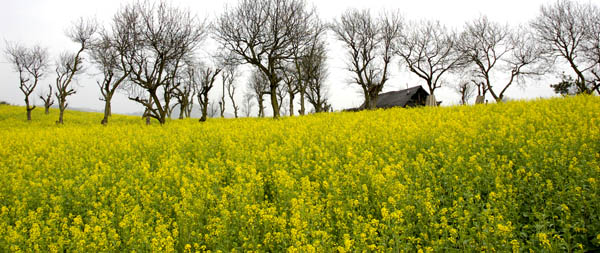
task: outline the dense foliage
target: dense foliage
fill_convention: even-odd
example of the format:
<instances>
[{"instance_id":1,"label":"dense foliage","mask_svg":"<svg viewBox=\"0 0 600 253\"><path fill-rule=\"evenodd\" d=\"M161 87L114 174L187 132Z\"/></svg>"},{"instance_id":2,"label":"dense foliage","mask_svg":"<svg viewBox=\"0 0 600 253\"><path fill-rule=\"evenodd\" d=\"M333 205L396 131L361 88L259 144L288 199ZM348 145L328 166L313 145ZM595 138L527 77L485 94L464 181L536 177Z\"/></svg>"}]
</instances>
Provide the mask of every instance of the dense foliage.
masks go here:
<instances>
[{"instance_id":1,"label":"dense foliage","mask_svg":"<svg viewBox=\"0 0 600 253\"><path fill-rule=\"evenodd\" d=\"M333 113L279 119L211 119L202 124L194 120L168 121L166 125L145 126L139 117L114 116L109 126L96 124L103 115L68 111L64 126L54 124L58 110L51 110L50 116L34 110L34 121L26 122L22 107L0 106L0 251L98 252L163 251L242 251L341 252L357 250L392 251L525 251L578 251L598 249L600 242L600 98L589 96L499 104L440 108L396 109L349 113Z\"/></svg>"}]
</instances>

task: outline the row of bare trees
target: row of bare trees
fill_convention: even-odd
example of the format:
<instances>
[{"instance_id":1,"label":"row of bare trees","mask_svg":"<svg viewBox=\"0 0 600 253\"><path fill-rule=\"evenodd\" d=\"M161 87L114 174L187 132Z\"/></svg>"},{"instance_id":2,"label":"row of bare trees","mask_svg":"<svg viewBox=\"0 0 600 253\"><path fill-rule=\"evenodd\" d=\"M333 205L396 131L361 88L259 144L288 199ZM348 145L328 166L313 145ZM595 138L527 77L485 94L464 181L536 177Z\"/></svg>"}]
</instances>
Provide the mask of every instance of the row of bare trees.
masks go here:
<instances>
[{"instance_id":1,"label":"row of bare trees","mask_svg":"<svg viewBox=\"0 0 600 253\"><path fill-rule=\"evenodd\" d=\"M107 124L111 113L111 101L117 90L126 91L129 99L145 107L144 117L150 122L151 117L162 124L179 106L179 118L190 117L195 99L200 106L203 121L213 113L224 117L228 97L235 116L250 115L252 106L257 105L259 117L265 117L265 106L269 103L275 119L286 112L290 115L306 113L306 101L318 112L329 111L327 76L327 48L326 37L328 30L342 43L353 83L360 87L364 96L364 109L375 108L378 96L391 76L393 63L397 63L421 79L431 94L429 104L435 105L435 90L447 84L450 79L458 80L456 88L464 104L477 90L478 102L488 95L497 101L502 101L508 89L514 85L547 73L558 63L565 63L575 74L576 93L600 93L600 11L597 5L564 0L542 6L539 15L526 26L513 27L489 20L485 15L467 22L459 33L438 22L430 20L405 21L398 11L387 11L374 15L368 10L349 9L328 25L320 19L314 7L308 5L305 0L240 0L236 5L228 7L211 23L196 16L189 10L173 6L166 2L139 1L122 6L104 28L92 20L79 19L67 32L67 36L79 46L77 52L61 54L56 64L55 96L61 112L58 123L62 123L64 109L68 106L67 97L75 93L72 82L84 69L84 56L89 56L89 64L99 70L102 77L98 84L105 106L102 124ZM34 107L30 105L29 98L50 65L47 50L39 46L29 48L10 43L5 52L20 76L20 87L25 95L28 120ZM241 65L249 65L253 69L241 103L235 101ZM210 35L220 46L219 53L202 58L198 58L198 50ZM210 101L209 93L220 84L222 92L217 102ZM42 94L46 109L54 103L51 94ZM300 109L294 108L297 101Z\"/></svg>"},{"instance_id":2,"label":"row of bare trees","mask_svg":"<svg viewBox=\"0 0 600 253\"><path fill-rule=\"evenodd\" d=\"M348 63L348 70L353 73L353 81L363 89L365 108L374 108L377 98L389 76L389 65L396 56L400 58L399 63L421 79L432 95L445 81L447 76L452 75L462 76L455 88L461 96L461 103L465 103L475 90L481 101L487 92L497 101L502 101L508 89L516 83L522 83L525 79L538 77L549 72L556 62L566 62L576 75L577 93L599 93L600 51L600 12L597 5L574 2L569 0L562 0L555 3L542 6L540 13L528 26L513 27L489 20L485 15L465 24L461 32L452 31L438 21L424 20L405 23L397 13L384 12L374 18L368 10L350 9L332 24L332 30L346 48Z\"/></svg>"}]
</instances>

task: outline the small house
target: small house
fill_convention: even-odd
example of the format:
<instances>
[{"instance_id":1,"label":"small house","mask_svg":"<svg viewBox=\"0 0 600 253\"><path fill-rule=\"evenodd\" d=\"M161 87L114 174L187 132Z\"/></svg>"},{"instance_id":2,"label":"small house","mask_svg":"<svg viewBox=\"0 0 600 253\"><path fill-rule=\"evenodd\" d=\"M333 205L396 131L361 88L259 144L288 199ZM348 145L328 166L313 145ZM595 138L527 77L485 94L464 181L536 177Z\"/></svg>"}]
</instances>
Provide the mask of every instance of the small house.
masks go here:
<instances>
[{"instance_id":1,"label":"small house","mask_svg":"<svg viewBox=\"0 0 600 253\"><path fill-rule=\"evenodd\" d=\"M376 108L409 107L425 106L427 102L427 98L429 97L429 93L421 86L416 86L406 89L397 91L393 91L379 94L377 99ZM365 104L364 104L357 108L347 109L347 111L357 111L361 110L365 108ZM438 106L441 102L437 101Z\"/></svg>"}]
</instances>

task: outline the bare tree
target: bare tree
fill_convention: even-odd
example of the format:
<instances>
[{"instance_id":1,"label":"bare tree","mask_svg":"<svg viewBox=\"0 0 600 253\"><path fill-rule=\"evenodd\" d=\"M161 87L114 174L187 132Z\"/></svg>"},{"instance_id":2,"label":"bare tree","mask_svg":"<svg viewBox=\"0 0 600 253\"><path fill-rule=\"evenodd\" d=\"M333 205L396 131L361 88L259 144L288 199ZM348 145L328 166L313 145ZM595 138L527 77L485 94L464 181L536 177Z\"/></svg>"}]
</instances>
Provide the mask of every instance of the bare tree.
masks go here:
<instances>
[{"instance_id":1,"label":"bare tree","mask_svg":"<svg viewBox=\"0 0 600 253\"><path fill-rule=\"evenodd\" d=\"M271 105L273 109L273 118L278 118L280 114L276 93L282 79L281 72L284 67L284 62L294 58L294 51L310 36L310 28L307 24L311 19L315 18L314 9L308 8L305 0L240 0L237 6L226 10L218 19L215 26L217 40L227 49L239 56L242 62L256 66L266 77L269 82L269 93L271 97Z\"/></svg>"},{"instance_id":2,"label":"bare tree","mask_svg":"<svg viewBox=\"0 0 600 253\"><path fill-rule=\"evenodd\" d=\"M407 27L411 27L401 37L398 44L397 52L410 71L425 81L431 95L434 95L434 91L442 85L442 77L447 73L455 69L460 65L461 59L460 54L456 47L457 36L438 21L428 21L413 22Z\"/></svg>"},{"instance_id":3,"label":"bare tree","mask_svg":"<svg viewBox=\"0 0 600 253\"><path fill-rule=\"evenodd\" d=\"M227 92L227 94L230 100L231 100L235 118L238 118L239 105L236 104L235 97L235 92L237 88L236 83L237 78L239 77L239 73L236 65L229 65L225 67L224 71L222 71L222 77L224 85L224 88ZM223 101L223 105L224 103L224 95L222 99Z\"/></svg>"},{"instance_id":4,"label":"bare tree","mask_svg":"<svg viewBox=\"0 0 600 253\"><path fill-rule=\"evenodd\" d=\"M363 10L349 9L339 19L335 21L331 27L336 36L344 45L350 58L349 63L348 70L354 73L353 83L357 84L362 88L365 100L363 108L374 109L377 101L378 95L382 90L389 77L389 72L388 67L393 58L395 45L401 33L402 25L402 20L399 14L393 13L384 13L377 19L372 17L371 13L367 10Z\"/></svg>"},{"instance_id":5,"label":"bare tree","mask_svg":"<svg viewBox=\"0 0 600 253\"><path fill-rule=\"evenodd\" d=\"M45 113L46 115L49 114L49 109L54 103L54 101L52 97L52 89L53 89L51 85L48 85L49 89L49 90L46 94L42 93L38 96L41 98L44 103Z\"/></svg>"},{"instance_id":6,"label":"bare tree","mask_svg":"<svg viewBox=\"0 0 600 253\"><path fill-rule=\"evenodd\" d=\"M199 85L196 90L198 102L200 104L202 115L199 121L202 122L206 121L207 117L213 117L209 113L208 109L212 110L213 108L208 107L214 105L209 103L209 99L208 95L210 91L214 86L214 83L219 74L224 68L220 66L215 66L215 67L204 64L199 64Z\"/></svg>"},{"instance_id":7,"label":"bare tree","mask_svg":"<svg viewBox=\"0 0 600 253\"><path fill-rule=\"evenodd\" d=\"M285 111L280 111L284 108L285 100L285 99L288 94L288 86L286 85L279 85L276 91L276 94L278 102L278 110L282 116L285 116Z\"/></svg>"},{"instance_id":8,"label":"bare tree","mask_svg":"<svg viewBox=\"0 0 600 253\"><path fill-rule=\"evenodd\" d=\"M31 48L26 48L25 46L15 43L6 42L7 46L5 50L7 60L13 66L15 71L19 73L19 87L25 96L24 100L26 105L27 120L31 121L31 111L35 110L35 105L31 106L30 103L29 96L33 93L40 79L44 76L48 66L48 53L46 49L38 45L36 45Z\"/></svg>"},{"instance_id":9,"label":"bare tree","mask_svg":"<svg viewBox=\"0 0 600 253\"><path fill-rule=\"evenodd\" d=\"M264 99L264 95L270 94L269 90L269 82L263 72L255 69L252 73L249 85L250 88L254 94L255 99L257 100L258 110L258 117L264 117L265 115Z\"/></svg>"},{"instance_id":10,"label":"bare tree","mask_svg":"<svg viewBox=\"0 0 600 253\"><path fill-rule=\"evenodd\" d=\"M204 39L207 31L205 23L189 11L169 5L166 1L155 4L147 2L139 2L123 7L114 18L115 22L128 34L132 41L132 46L125 55L130 72L130 78L133 83L147 92L148 96L129 96L130 99L141 104L146 108L147 116L157 119L160 123L164 124L172 109L170 102L174 95L177 84L177 75L186 58L193 54L195 50Z\"/></svg>"},{"instance_id":11,"label":"bare tree","mask_svg":"<svg viewBox=\"0 0 600 253\"><path fill-rule=\"evenodd\" d=\"M173 95L177 101L176 105L178 105L180 110L179 115L179 119L187 118L191 117L191 112L193 108L193 100L196 95L196 93L199 82L199 78L196 72L197 71L193 64L188 61L185 66L182 75L178 80L178 85L176 85L175 90Z\"/></svg>"},{"instance_id":12,"label":"bare tree","mask_svg":"<svg viewBox=\"0 0 600 253\"><path fill-rule=\"evenodd\" d=\"M104 125L108 123L108 118L112 115L111 110L111 101L116 91L122 83L126 81L130 74L130 70L126 62L125 55L128 49L131 45L129 43L130 41L123 37L123 34L118 34L119 30L115 29L112 34L107 31L101 31L101 38L91 46L90 54L93 62L101 72L103 76L103 81L97 81L97 83L102 95L101 101L104 101L105 105L104 110L104 116L100 123Z\"/></svg>"},{"instance_id":13,"label":"bare tree","mask_svg":"<svg viewBox=\"0 0 600 253\"><path fill-rule=\"evenodd\" d=\"M503 25L490 21L484 16L466 24L463 32L460 37L459 48L463 56L469 64L464 67L471 68L476 74L476 78L483 80L487 90L496 101L500 102L504 98L504 94L511 85L515 83L519 83L524 78L538 76L546 72L540 63L542 59L542 50L538 47L530 34L522 29L514 30L507 25ZM509 74L505 83L499 85L492 83L494 74L508 72Z\"/></svg>"},{"instance_id":14,"label":"bare tree","mask_svg":"<svg viewBox=\"0 0 600 253\"><path fill-rule=\"evenodd\" d=\"M242 106L241 110L243 114L245 117L249 117L251 113L254 103L253 98L254 100L254 95L253 91L250 90L243 94Z\"/></svg>"},{"instance_id":15,"label":"bare tree","mask_svg":"<svg viewBox=\"0 0 600 253\"><path fill-rule=\"evenodd\" d=\"M593 91L588 85L589 83L586 78L585 73L595 65L583 57L586 50L585 45L591 31L586 22L587 19L599 19L593 10L595 6L588 4L584 4L569 0L558 0L552 4L548 4L541 6L539 15L535 18L531 24L535 32L537 41L542 44L547 54L552 60L559 59L565 60L577 76L576 83L580 93L590 93Z\"/></svg>"},{"instance_id":16,"label":"bare tree","mask_svg":"<svg viewBox=\"0 0 600 253\"><path fill-rule=\"evenodd\" d=\"M471 98L475 95L475 87L477 86L474 86L472 81L470 80L461 80L454 88L455 92L459 94L461 98L460 103L462 105L466 105Z\"/></svg>"},{"instance_id":17,"label":"bare tree","mask_svg":"<svg viewBox=\"0 0 600 253\"><path fill-rule=\"evenodd\" d=\"M82 54L85 50L89 49L92 43L92 36L96 33L97 27L97 23L93 20L85 20L81 18L75 22L71 28L67 31L67 35L71 40L79 45L79 50L75 53L63 52L59 57L56 63L56 67L55 71L57 75L56 82L56 90L55 95L58 101L59 109L59 118L57 122L59 124L63 124L63 119L64 111L68 105L66 101L67 97L76 93L71 84L75 76L83 71L83 58Z\"/></svg>"}]
</instances>

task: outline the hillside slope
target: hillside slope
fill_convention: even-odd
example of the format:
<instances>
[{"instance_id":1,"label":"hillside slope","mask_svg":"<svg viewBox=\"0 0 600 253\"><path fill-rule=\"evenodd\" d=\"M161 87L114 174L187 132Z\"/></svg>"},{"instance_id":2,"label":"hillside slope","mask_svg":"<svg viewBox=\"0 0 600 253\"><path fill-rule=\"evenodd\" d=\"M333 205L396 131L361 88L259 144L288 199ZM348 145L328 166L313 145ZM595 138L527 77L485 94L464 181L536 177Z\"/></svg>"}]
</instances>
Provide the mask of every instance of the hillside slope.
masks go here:
<instances>
[{"instance_id":1,"label":"hillside slope","mask_svg":"<svg viewBox=\"0 0 600 253\"><path fill-rule=\"evenodd\" d=\"M68 112L63 126L55 125L57 111L46 117L41 110L34 110L33 122L26 122L24 108L0 105L0 251L32 250L37 251L187 251L193 250L230 251L351 251L355 250L400 251L507 251L531 249L537 251L595 250L600 247L600 97L576 97L501 104L438 108L396 109L351 113L332 113L280 119L209 119L204 125L194 120L173 120L164 125L145 126L139 117L115 116L107 127L99 125L101 114Z\"/></svg>"}]
</instances>

